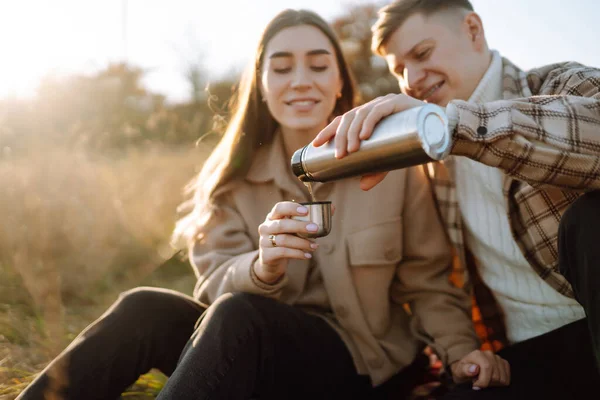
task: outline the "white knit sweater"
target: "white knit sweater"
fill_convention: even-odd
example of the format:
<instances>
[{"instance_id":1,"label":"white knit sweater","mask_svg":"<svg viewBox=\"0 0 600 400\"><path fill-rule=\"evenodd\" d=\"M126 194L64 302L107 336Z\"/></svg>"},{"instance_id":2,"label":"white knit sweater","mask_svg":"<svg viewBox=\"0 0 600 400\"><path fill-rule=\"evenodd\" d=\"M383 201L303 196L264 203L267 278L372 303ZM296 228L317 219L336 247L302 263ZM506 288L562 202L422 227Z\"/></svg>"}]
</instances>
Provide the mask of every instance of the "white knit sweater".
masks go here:
<instances>
[{"instance_id":1,"label":"white knit sweater","mask_svg":"<svg viewBox=\"0 0 600 400\"><path fill-rule=\"evenodd\" d=\"M579 319L585 316L583 309L575 300L563 296L546 283L531 267L522 254L511 233L507 216L507 206L502 192L504 173L499 169L487 166L464 157L454 157L456 168L456 182L459 205L464 221L466 243L476 259L481 277L494 293L505 314L505 318L508 340L514 343L542 334ZM502 99L502 63L500 55L494 51L491 64L468 102L483 103Z\"/></svg>"}]
</instances>

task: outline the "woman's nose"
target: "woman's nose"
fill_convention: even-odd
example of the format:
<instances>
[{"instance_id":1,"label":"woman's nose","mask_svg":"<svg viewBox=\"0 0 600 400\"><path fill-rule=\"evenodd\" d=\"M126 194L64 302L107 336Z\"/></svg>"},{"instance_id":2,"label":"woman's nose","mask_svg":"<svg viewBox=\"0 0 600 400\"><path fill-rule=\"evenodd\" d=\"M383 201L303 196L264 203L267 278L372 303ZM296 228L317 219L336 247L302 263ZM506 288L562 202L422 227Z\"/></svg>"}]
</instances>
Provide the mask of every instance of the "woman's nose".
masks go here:
<instances>
[{"instance_id":1,"label":"woman's nose","mask_svg":"<svg viewBox=\"0 0 600 400\"><path fill-rule=\"evenodd\" d=\"M310 87L311 83L310 76L308 72L305 68L299 67L301 68L296 68L293 74L291 85L292 88L297 90L300 89Z\"/></svg>"}]
</instances>

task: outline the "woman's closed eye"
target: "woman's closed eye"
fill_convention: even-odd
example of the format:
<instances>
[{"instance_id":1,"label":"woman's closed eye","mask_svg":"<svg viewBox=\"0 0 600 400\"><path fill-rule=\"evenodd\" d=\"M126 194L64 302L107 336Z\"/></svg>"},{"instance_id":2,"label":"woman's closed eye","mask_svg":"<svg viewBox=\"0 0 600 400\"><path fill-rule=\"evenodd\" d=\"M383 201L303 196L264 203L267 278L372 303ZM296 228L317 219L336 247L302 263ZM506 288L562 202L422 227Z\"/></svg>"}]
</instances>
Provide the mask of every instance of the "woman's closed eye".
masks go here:
<instances>
[{"instance_id":1,"label":"woman's closed eye","mask_svg":"<svg viewBox=\"0 0 600 400\"><path fill-rule=\"evenodd\" d=\"M325 71L330 67L327 65L313 65L315 66L310 66L310 69L315 72L321 72ZM292 67L282 67L278 68L274 68L273 71L278 74L284 74L288 73L292 71Z\"/></svg>"},{"instance_id":2,"label":"woman's closed eye","mask_svg":"<svg viewBox=\"0 0 600 400\"><path fill-rule=\"evenodd\" d=\"M284 67L280 68L274 68L273 71L278 74L283 74L291 72L292 68L290 67Z\"/></svg>"},{"instance_id":3,"label":"woman's closed eye","mask_svg":"<svg viewBox=\"0 0 600 400\"><path fill-rule=\"evenodd\" d=\"M327 65L315 65L310 67L311 69L312 70L316 72L322 72L327 70L329 66Z\"/></svg>"}]
</instances>

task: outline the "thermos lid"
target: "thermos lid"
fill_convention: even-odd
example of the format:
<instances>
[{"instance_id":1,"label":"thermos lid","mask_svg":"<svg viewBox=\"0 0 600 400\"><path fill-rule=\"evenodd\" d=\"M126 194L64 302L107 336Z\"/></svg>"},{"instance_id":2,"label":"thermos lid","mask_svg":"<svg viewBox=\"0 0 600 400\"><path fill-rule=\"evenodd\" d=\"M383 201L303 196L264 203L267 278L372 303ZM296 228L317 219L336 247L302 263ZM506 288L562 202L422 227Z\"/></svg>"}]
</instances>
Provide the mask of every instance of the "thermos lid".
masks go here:
<instances>
[{"instance_id":1,"label":"thermos lid","mask_svg":"<svg viewBox=\"0 0 600 400\"><path fill-rule=\"evenodd\" d=\"M428 104L422 108L423 115L419 117L419 131L424 151L433 159L438 160L443 159L447 154L450 148L450 140L448 128L447 118L442 108L432 104Z\"/></svg>"}]
</instances>

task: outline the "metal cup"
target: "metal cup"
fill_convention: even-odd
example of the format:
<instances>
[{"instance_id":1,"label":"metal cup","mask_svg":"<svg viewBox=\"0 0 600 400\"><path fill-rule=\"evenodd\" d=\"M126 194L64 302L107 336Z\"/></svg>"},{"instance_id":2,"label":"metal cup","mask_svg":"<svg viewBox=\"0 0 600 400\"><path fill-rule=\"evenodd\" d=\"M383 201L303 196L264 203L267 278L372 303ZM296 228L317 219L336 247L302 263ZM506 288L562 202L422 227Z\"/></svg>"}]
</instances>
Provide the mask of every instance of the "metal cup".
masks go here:
<instances>
[{"instance_id":1,"label":"metal cup","mask_svg":"<svg viewBox=\"0 0 600 400\"><path fill-rule=\"evenodd\" d=\"M319 229L315 232L298 233L297 236L310 239L314 238L323 237L329 234L331 229L331 201L321 201L319 202L309 202L299 203L308 209L308 213L303 216L293 216L292 218L300 221L311 222L317 225Z\"/></svg>"}]
</instances>

